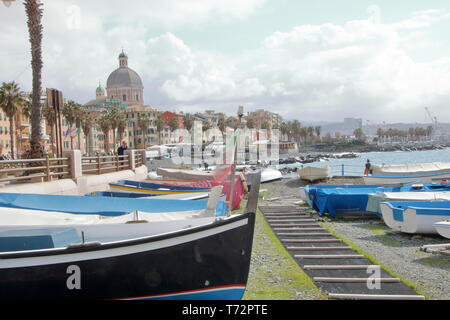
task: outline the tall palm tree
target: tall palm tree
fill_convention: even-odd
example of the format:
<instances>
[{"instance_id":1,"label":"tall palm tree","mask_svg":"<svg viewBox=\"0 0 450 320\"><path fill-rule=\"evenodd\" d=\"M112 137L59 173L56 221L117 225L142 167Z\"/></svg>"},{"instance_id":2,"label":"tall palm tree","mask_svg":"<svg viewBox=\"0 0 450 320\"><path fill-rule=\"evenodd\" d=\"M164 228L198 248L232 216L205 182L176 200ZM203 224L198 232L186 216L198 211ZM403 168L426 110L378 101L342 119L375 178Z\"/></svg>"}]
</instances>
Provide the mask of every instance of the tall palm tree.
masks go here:
<instances>
[{"instance_id":1,"label":"tall palm tree","mask_svg":"<svg viewBox=\"0 0 450 320\"><path fill-rule=\"evenodd\" d=\"M80 104L76 104L75 107L74 114L75 118L75 122L74 122L77 129L78 145L78 147L81 151L81 131L82 123L85 118L85 114L87 113L86 109L83 108Z\"/></svg>"},{"instance_id":2,"label":"tall palm tree","mask_svg":"<svg viewBox=\"0 0 450 320\"><path fill-rule=\"evenodd\" d=\"M161 114L158 114L156 119L155 121L155 125L158 133L159 141L159 145L161 145L161 132L165 125L165 122Z\"/></svg>"},{"instance_id":3,"label":"tall palm tree","mask_svg":"<svg viewBox=\"0 0 450 320\"><path fill-rule=\"evenodd\" d=\"M85 139L85 153L88 154L89 152L88 148L89 142L89 135L91 134L91 130L93 127L95 123L94 118L87 112L84 113L84 117L82 120L81 126Z\"/></svg>"},{"instance_id":4,"label":"tall palm tree","mask_svg":"<svg viewBox=\"0 0 450 320\"><path fill-rule=\"evenodd\" d=\"M143 148L146 149L146 134L148 129L150 125L150 121L151 121L147 114L138 114L137 127L141 130L141 134L143 137Z\"/></svg>"},{"instance_id":5,"label":"tall palm tree","mask_svg":"<svg viewBox=\"0 0 450 320\"><path fill-rule=\"evenodd\" d=\"M42 114L47 123L48 127L49 125L51 129L51 134L52 154L56 154L55 146L56 142L55 132L56 120L56 116L55 112L53 108L49 107L47 101L46 101L42 109Z\"/></svg>"},{"instance_id":6,"label":"tall palm tree","mask_svg":"<svg viewBox=\"0 0 450 320\"><path fill-rule=\"evenodd\" d=\"M104 135L104 148L105 152L109 152L109 132L111 129L111 121L109 113L104 113L98 120L98 125L103 133Z\"/></svg>"},{"instance_id":7,"label":"tall palm tree","mask_svg":"<svg viewBox=\"0 0 450 320\"><path fill-rule=\"evenodd\" d=\"M62 113L69 126L69 133L76 121L77 107L78 107L77 103L71 100L68 100L64 105L62 111ZM73 139L72 135L70 135L71 148L73 151Z\"/></svg>"},{"instance_id":8,"label":"tall palm tree","mask_svg":"<svg viewBox=\"0 0 450 320\"><path fill-rule=\"evenodd\" d=\"M43 156L41 142L41 129L42 107L40 99L42 90L42 68L43 66L41 45L42 47L42 29L43 31L42 20L43 13L42 4L39 0L24 0L24 4L27 17L27 22L31 47L32 85L31 130L31 139L30 143L31 151L30 157L35 158L40 158Z\"/></svg>"},{"instance_id":9,"label":"tall palm tree","mask_svg":"<svg viewBox=\"0 0 450 320\"><path fill-rule=\"evenodd\" d=\"M16 114L22 107L25 103L24 93L20 89L18 85L14 82L7 83L3 82L2 86L0 88L0 107L6 114L9 119L10 125L11 153L12 160L15 158L14 127L14 121Z\"/></svg>"}]
</instances>

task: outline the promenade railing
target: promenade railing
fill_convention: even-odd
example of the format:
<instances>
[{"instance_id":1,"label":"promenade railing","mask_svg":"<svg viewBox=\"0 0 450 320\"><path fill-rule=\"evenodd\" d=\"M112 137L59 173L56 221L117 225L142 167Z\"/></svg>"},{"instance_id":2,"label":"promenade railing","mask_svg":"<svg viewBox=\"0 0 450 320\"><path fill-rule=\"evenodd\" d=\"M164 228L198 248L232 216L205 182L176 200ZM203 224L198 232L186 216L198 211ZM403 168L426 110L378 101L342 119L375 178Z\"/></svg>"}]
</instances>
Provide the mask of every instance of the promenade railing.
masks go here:
<instances>
[{"instance_id":1,"label":"promenade railing","mask_svg":"<svg viewBox=\"0 0 450 320\"><path fill-rule=\"evenodd\" d=\"M119 155L112 155L102 156L98 156L90 157L82 157L82 174L99 174L130 169L131 168L129 155L117 156Z\"/></svg>"},{"instance_id":2,"label":"promenade railing","mask_svg":"<svg viewBox=\"0 0 450 320\"><path fill-rule=\"evenodd\" d=\"M0 182L11 182L15 181L24 182L30 181L35 182L51 181L54 179L66 178L70 176L70 163L69 158L53 158L45 157L47 158L35 159L11 160L4 160L0 161Z\"/></svg>"}]
</instances>

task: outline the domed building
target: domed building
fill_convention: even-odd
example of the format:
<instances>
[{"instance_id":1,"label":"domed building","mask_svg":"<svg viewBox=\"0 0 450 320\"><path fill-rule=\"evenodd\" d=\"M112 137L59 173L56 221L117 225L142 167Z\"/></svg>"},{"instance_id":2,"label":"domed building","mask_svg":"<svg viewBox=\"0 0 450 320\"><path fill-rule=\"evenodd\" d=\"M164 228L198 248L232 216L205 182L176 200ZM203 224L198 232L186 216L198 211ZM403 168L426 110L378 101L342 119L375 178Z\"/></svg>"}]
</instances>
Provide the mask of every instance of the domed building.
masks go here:
<instances>
[{"instance_id":1,"label":"domed building","mask_svg":"<svg viewBox=\"0 0 450 320\"><path fill-rule=\"evenodd\" d=\"M120 100L125 104L129 106L143 106L144 104L143 91L144 87L141 79L137 72L128 67L128 57L123 51L119 56L119 68L112 72L107 79L106 91L109 98Z\"/></svg>"}]
</instances>

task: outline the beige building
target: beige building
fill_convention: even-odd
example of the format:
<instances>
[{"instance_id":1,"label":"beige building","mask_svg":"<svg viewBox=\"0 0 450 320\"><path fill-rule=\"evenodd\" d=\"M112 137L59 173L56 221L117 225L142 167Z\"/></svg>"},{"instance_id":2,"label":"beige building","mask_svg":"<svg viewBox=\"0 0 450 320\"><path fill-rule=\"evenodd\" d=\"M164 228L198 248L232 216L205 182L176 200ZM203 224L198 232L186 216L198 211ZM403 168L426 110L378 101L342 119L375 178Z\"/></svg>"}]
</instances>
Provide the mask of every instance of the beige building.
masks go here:
<instances>
[{"instance_id":1,"label":"beige building","mask_svg":"<svg viewBox=\"0 0 450 320\"><path fill-rule=\"evenodd\" d=\"M279 114L275 113L263 109L259 109L253 112L249 112L247 116L245 117L248 124L249 120L253 121L255 128L261 129L262 128L267 127L264 129L268 129L279 128L282 122L282 118Z\"/></svg>"}]
</instances>

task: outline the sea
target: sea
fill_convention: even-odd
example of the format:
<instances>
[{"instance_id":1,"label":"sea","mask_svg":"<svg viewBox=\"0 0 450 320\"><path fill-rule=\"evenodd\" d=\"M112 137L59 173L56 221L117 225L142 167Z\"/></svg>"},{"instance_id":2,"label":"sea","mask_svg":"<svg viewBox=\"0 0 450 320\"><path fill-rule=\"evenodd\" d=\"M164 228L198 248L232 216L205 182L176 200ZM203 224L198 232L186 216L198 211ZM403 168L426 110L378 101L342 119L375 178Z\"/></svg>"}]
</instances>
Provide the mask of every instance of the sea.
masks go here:
<instances>
[{"instance_id":1,"label":"sea","mask_svg":"<svg viewBox=\"0 0 450 320\"><path fill-rule=\"evenodd\" d=\"M325 166L330 166L332 175L360 176L364 173L365 165L368 159L373 164L412 164L419 163L442 162L446 162L450 163L450 148L436 150L418 151L373 152L367 153L359 153L357 158L345 159L330 159L301 165L296 163L295 167L310 166L314 166L318 167Z\"/></svg>"}]
</instances>

